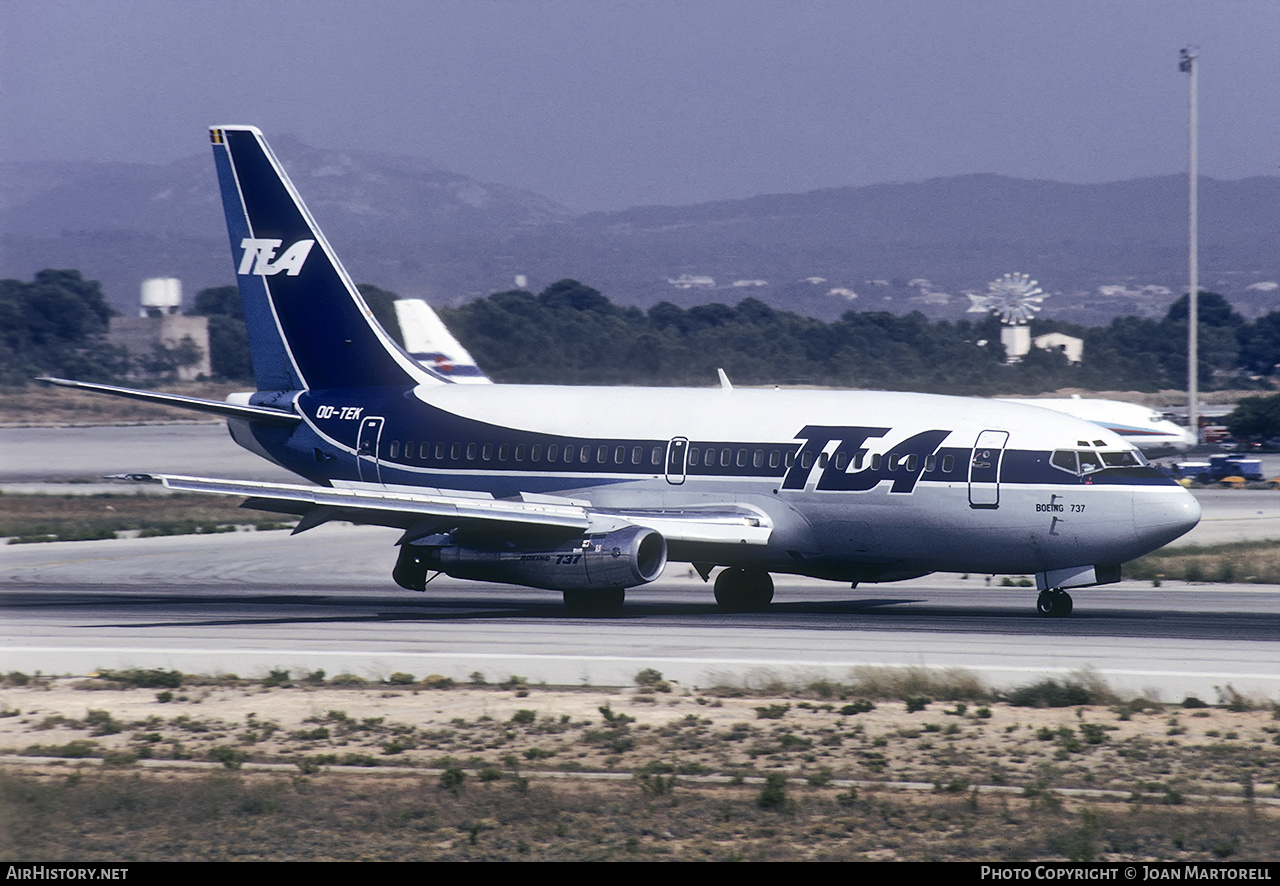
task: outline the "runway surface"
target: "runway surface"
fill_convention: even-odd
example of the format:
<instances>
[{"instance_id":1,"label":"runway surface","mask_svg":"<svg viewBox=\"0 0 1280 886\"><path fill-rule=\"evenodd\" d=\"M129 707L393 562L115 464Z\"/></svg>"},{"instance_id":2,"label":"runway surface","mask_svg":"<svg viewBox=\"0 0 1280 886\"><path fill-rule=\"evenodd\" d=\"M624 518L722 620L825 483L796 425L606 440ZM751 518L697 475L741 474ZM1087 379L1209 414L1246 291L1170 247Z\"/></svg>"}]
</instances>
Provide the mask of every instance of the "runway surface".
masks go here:
<instances>
[{"instance_id":1,"label":"runway surface","mask_svg":"<svg viewBox=\"0 0 1280 886\"><path fill-rule=\"evenodd\" d=\"M1280 587L1241 585L1151 587L1131 582L1073 592L1077 609L1069 620L1044 620L1033 615L1034 589L988 587L984 576L938 575L910 582L858 587L779 576L775 604L767 614L727 615L716 610L708 587L677 563L655 584L631 592L621 618L570 619L552 592L439 578L424 595L400 590L389 579L395 531L368 527L328 526L291 538L286 531L0 547L0 606L5 629L0 671L86 673L98 667L174 668L188 672L257 675L274 668L383 677L394 671L466 678L476 670L495 680L513 674L554 683L628 684L639 669L652 666L687 686L848 676L852 668L888 666L966 669L1002 688L1089 669L1119 689L1179 700L1186 693L1215 701L1217 687L1280 697ZM141 428L0 430L0 489L139 469L278 480L289 475L236 448L217 424ZM1200 494L1206 517L1187 540L1202 543L1249 538L1280 538L1280 493L1208 489Z\"/></svg>"},{"instance_id":2,"label":"runway surface","mask_svg":"<svg viewBox=\"0 0 1280 886\"><path fill-rule=\"evenodd\" d=\"M654 667L687 686L815 678L845 679L857 667L898 666L965 669L1000 687L1089 669L1117 688L1179 701L1188 692L1213 701L1218 686L1275 698L1280 692L1280 598L1276 588L1252 586L1143 586L1133 583L1076 591L1076 614L1065 620L1043 620L1033 614L1034 589L988 587L984 577L941 576L855 590L831 583L779 577L775 603L769 613L729 615L717 611L707 586L677 565L656 583L631 592L621 618L569 618L552 592L439 578L424 595L400 590L388 580L394 533L371 528L327 527L292 539L284 532L35 545L4 548L0 574L0 603L9 638L0 651L0 670L86 673L97 667L153 667L204 673L264 674L275 668L384 677L395 671L465 678L477 670L492 680L514 674L553 684L626 685L640 668Z\"/></svg>"}]
</instances>

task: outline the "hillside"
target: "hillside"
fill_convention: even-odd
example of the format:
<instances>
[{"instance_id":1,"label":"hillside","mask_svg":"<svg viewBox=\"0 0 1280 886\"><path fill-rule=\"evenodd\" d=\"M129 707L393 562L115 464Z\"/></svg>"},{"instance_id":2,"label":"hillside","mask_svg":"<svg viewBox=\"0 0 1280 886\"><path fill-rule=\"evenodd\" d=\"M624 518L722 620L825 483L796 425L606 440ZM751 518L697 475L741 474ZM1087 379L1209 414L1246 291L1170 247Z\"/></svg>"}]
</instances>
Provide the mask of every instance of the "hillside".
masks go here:
<instances>
[{"instance_id":1,"label":"hillside","mask_svg":"<svg viewBox=\"0 0 1280 886\"><path fill-rule=\"evenodd\" d=\"M372 152L329 151L277 137L276 151L355 278L445 306L511 287L516 274L527 275L534 290L565 276L588 282L620 304L735 302L747 294L775 307L833 320L846 310L922 311L933 318L959 318L970 305L964 291L978 291L1005 271L1027 271L1052 293L1044 317L1095 325L1119 314L1160 317L1186 285L1185 180L1177 175L1086 185L974 175L670 207L639 207L619 212L576 215L547 198L514 187L482 183L417 160ZM232 282L212 163L201 154L163 165L108 163L2 163L0 172L0 276L25 279L44 267L73 267L100 281L116 307L132 311L139 282L147 276L179 275L188 291ZM1280 176L1233 181L1203 180L1201 188L1201 285L1225 295L1248 318L1280 304L1280 256L1273 241L1280 226Z\"/></svg>"}]
</instances>

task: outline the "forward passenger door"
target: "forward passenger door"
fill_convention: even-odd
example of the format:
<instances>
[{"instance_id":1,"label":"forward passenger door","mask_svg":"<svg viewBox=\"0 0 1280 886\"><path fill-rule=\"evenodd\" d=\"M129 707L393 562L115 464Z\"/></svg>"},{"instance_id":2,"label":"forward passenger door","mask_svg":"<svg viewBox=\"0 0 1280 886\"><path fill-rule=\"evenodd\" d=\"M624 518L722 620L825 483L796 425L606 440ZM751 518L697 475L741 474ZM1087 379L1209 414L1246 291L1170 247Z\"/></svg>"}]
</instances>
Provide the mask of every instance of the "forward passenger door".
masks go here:
<instances>
[{"instance_id":1,"label":"forward passenger door","mask_svg":"<svg viewBox=\"0 0 1280 886\"><path fill-rule=\"evenodd\" d=\"M1000 496L999 481L1001 464L1005 446L1009 436L1008 432L996 430L984 430L978 435L970 461L968 482L970 507L977 509L998 509Z\"/></svg>"}]
</instances>

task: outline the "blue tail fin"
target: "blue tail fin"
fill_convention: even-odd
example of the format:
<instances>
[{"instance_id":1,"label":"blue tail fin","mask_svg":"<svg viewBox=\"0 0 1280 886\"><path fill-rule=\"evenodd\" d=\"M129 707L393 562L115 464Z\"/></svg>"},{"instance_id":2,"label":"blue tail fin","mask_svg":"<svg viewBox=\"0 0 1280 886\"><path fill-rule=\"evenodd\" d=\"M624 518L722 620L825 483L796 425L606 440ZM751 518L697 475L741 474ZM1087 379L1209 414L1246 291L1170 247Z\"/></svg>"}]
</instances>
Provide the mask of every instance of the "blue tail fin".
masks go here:
<instances>
[{"instance_id":1,"label":"blue tail fin","mask_svg":"<svg viewBox=\"0 0 1280 886\"><path fill-rule=\"evenodd\" d=\"M251 126L212 127L211 138L259 391L406 386L442 381L408 356L377 323L260 132Z\"/></svg>"}]
</instances>

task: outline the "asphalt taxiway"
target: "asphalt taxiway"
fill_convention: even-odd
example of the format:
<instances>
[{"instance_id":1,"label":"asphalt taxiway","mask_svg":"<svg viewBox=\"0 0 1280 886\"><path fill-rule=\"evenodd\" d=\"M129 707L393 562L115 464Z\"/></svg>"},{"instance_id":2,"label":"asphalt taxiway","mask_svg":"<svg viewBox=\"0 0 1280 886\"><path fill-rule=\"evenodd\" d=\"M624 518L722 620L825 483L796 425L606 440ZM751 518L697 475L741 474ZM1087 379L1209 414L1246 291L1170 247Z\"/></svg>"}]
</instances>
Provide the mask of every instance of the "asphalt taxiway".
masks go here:
<instances>
[{"instance_id":1,"label":"asphalt taxiway","mask_svg":"<svg viewBox=\"0 0 1280 886\"><path fill-rule=\"evenodd\" d=\"M465 678L477 671L494 680L513 674L554 683L627 684L641 667L654 667L687 686L847 677L859 667L962 668L1002 687L1083 671L1093 672L1118 689L1176 700L1189 693L1212 701L1228 686L1239 692L1280 698L1280 587L1249 585L1123 584L1075 591L1076 611L1069 619L1038 619L1033 612L1034 589L1001 587L984 576L937 575L902 583L857 588L779 575L774 605L768 613L729 615L717 611L708 586L677 563L656 583L631 591L621 617L569 618L553 592L440 578L420 594L400 590L389 579L395 531L370 527L326 526L292 538L284 531L0 547L1 671L84 673L100 667L173 668L189 672L258 675L276 668L381 677L397 671ZM290 476L236 448L217 424L140 429L0 429L0 488L140 470L279 480ZM1280 538L1280 492L1207 490L1200 492L1205 517L1188 542Z\"/></svg>"}]
</instances>

